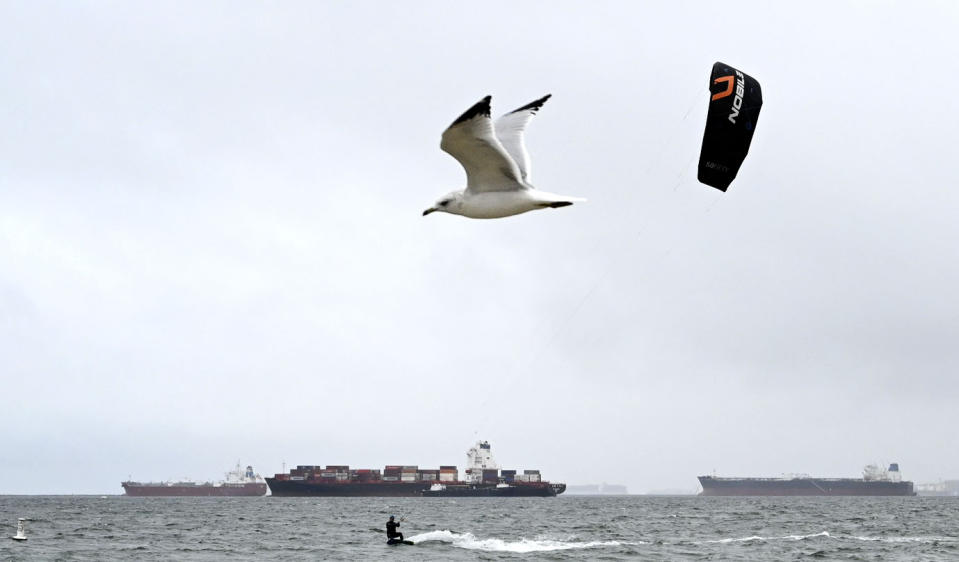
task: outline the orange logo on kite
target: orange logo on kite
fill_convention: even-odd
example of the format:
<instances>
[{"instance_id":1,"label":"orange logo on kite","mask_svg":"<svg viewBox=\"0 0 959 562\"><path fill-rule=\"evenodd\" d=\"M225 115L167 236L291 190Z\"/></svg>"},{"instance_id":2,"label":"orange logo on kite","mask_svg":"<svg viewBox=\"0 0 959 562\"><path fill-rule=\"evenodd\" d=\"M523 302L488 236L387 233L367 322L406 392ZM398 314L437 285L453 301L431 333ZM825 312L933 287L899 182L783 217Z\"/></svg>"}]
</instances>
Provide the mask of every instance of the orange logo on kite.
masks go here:
<instances>
[{"instance_id":1,"label":"orange logo on kite","mask_svg":"<svg viewBox=\"0 0 959 562\"><path fill-rule=\"evenodd\" d=\"M734 76L730 75L730 76L721 77L714 80L714 84L718 84L724 82L726 83L726 89L723 91L712 95L711 102L728 96L732 94L733 90L734 80Z\"/></svg>"}]
</instances>

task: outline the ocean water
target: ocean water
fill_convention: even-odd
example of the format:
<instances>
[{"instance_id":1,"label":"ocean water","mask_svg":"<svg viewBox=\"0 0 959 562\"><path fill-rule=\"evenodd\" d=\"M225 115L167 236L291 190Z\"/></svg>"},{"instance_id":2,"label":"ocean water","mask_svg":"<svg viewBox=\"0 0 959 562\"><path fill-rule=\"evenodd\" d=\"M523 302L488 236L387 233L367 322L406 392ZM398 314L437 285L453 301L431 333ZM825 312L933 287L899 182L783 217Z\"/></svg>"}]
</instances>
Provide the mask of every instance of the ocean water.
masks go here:
<instances>
[{"instance_id":1,"label":"ocean water","mask_svg":"<svg viewBox=\"0 0 959 562\"><path fill-rule=\"evenodd\" d=\"M894 498L755 498L623 496L617 497L495 498L133 498L122 496L1 496L0 501L0 560L491 560L959 560L959 498L910 497ZM389 514L405 518L399 530L416 545L386 546L384 526ZM5 538L14 535L17 517L27 517L27 542L19 543Z\"/></svg>"}]
</instances>

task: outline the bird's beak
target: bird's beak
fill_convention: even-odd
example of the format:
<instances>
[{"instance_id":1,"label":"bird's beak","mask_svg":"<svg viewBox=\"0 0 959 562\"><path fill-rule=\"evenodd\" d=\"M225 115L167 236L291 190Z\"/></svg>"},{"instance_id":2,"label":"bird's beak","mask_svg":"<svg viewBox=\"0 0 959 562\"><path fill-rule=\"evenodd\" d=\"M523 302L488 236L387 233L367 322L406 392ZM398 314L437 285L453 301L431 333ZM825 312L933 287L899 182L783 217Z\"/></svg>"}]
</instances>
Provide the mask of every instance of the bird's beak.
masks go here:
<instances>
[{"instance_id":1,"label":"bird's beak","mask_svg":"<svg viewBox=\"0 0 959 562\"><path fill-rule=\"evenodd\" d=\"M422 214L422 216L426 216L431 213L437 211L437 208L433 207L426 209Z\"/></svg>"}]
</instances>

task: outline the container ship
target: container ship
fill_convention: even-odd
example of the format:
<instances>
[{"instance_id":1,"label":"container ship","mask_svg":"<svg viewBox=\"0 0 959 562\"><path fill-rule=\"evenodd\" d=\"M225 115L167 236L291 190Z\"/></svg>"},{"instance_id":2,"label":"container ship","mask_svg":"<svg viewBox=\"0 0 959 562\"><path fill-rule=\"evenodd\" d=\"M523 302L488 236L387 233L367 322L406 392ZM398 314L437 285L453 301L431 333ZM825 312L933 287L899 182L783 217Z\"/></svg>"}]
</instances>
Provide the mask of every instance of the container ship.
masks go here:
<instances>
[{"instance_id":1,"label":"container ship","mask_svg":"<svg viewBox=\"0 0 959 562\"><path fill-rule=\"evenodd\" d=\"M916 496L913 482L901 480L898 464L892 463L887 470L875 465L865 466L862 478L816 478L805 475L788 475L777 478L734 478L710 476L698 476L703 496Z\"/></svg>"},{"instance_id":2,"label":"container ship","mask_svg":"<svg viewBox=\"0 0 959 562\"><path fill-rule=\"evenodd\" d=\"M422 469L414 465L386 465L384 469L351 469L346 465L299 465L288 473L280 473L266 479L273 496L303 496L344 497L372 496L387 497L544 497L555 496L565 491L565 484L542 481L539 470L500 470L493 459L488 441L479 441L467 453L468 461L464 480L460 480L458 468L452 465L441 466L437 469Z\"/></svg>"},{"instance_id":3,"label":"container ship","mask_svg":"<svg viewBox=\"0 0 959 562\"><path fill-rule=\"evenodd\" d=\"M959 480L947 480L934 483L921 484L917 485L917 494L921 496L942 496L959 497Z\"/></svg>"},{"instance_id":4,"label":"container ship","mask_svg":"<svg viewBox=\"0 0 959 562\"><path fill-rule=\"evenodd\" d=\"M567 487L567 493L571 495L628 495L628 491L626 485L614 484L607 484L605 482L599 485L595 484L571 485Z\"/></svg>"},{"instance_id":5,"label":"container ship","mask_svg":"<svg viewBox=\"0 0 959 562\"><path fill-rule=\"evenodd\" d=\"M264 496L268 490L265 480L258 474L254 473L252 466L248 466L243 471L238 462L234 470L226 473L226 479L217 483L209 482L196 482L191 480L162 482L152 482L144 483L132 481L126 481L121 483L126 495L131 496L227 496L231 497L242 496Z\"/></svg>"}]
</instances>

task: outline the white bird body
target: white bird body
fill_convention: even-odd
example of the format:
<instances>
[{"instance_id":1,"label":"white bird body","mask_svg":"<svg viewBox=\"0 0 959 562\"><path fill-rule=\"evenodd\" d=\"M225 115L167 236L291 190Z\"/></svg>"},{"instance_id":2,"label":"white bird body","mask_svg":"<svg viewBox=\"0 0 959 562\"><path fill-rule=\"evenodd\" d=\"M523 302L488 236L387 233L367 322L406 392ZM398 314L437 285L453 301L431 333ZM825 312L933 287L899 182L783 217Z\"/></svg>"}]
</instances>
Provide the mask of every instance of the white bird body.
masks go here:
<instances>
[{"instance_id":1,"label":"white bird body","mask_svg":"<svg viewBox=\"0 0 959 562\"><path fill-rule=\"evenodd\" d=\"M487 96L464 113L442 134L441 148L459 161L467 173L467 189L449 193L424 212L423 216L439 211L480 219L502 218L538 209L564 207L585 199L555 194L535 189L530 183L530 159L524 143L525 127L550 95L548 95L499 118L494 125L490 118L490 96Z\"/></svg>"},{"instance_id":2,"label":"white bird body","mask_svg":"<svg viewBox=\"0 0 959 562\"><path fill-rule=\"evenodd\" d=\"M493 192L482 192L463 197L458 207L447 211L456 214L478 219L502 218L519 214L534 210L553 207L553 208L570 205L576 201L584 201L580 198L574 198L538 190L532 188L524 190Z\"/></svg>"}]
</instances>

